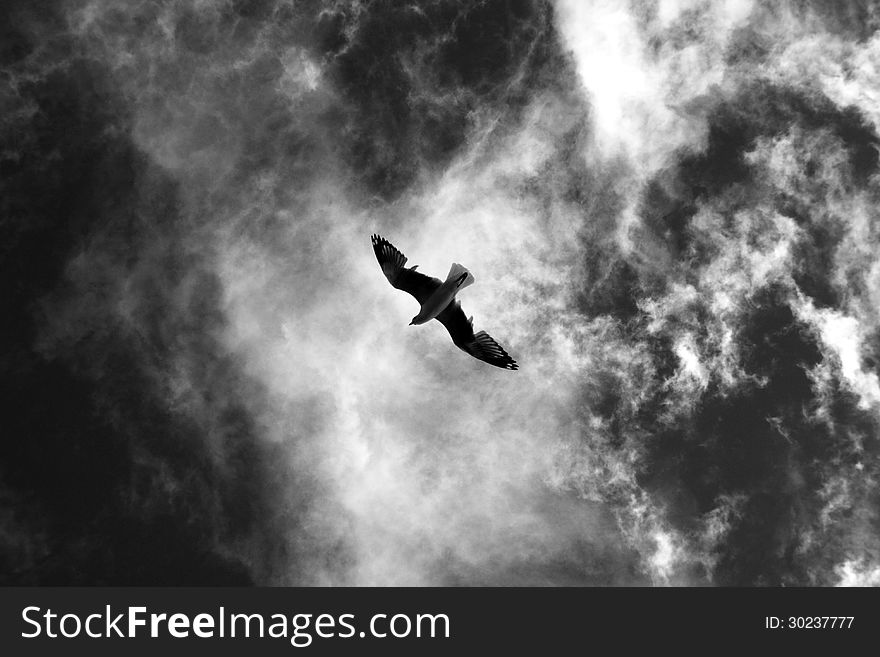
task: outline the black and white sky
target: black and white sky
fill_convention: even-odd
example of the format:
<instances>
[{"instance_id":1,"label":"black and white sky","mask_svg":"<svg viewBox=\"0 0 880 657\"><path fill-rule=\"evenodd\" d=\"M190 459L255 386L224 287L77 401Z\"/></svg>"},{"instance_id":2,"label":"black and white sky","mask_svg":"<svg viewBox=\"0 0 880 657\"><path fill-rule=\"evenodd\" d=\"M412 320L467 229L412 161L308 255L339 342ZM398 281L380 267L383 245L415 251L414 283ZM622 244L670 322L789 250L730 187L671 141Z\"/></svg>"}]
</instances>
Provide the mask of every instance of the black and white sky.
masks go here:
<instances>
[{"instance_id":1,"label":"black and white sky","mask_svg":"<svg viewBox=\"0 0 880 657\"><path fill-rule=\"evenodd\" d=\"M4 584L509 585L880 585L880 176L880 2L807 0L513 0L397 2L378 0L5 0L0 11L0 576ZM369 245L372 232L385 236L426 273L442 277L454 260L471 269L478 282L461 293L462 306L520 363L517 373L490 367L455 349L439 322L407 327L419 304L387 283Z\"/></svg>"}]
</instances>

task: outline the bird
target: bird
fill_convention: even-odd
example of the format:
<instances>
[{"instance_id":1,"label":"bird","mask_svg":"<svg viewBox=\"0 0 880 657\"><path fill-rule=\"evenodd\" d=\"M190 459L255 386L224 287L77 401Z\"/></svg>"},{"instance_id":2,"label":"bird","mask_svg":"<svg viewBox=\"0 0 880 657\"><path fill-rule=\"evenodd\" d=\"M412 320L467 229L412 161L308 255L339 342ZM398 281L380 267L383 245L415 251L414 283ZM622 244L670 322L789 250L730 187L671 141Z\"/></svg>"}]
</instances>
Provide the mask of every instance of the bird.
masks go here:
<instances>
[{"instance_id":1,"label":"bird","mask_svg":"<svg viewBox=\"0 0 880 657\"><path fill-rule=\"evenodd\" d=\"M459 291L475 282L474 276L461 264L453 263L445 281L417 272L418 264L406 269L407 257L383 237L373 233L371 239L374 251L383 273L393 287L411 294L421 305L420 312L411 320L410 325L420 325L435 319L442 323L457 347L472 356L491 365L508 370L518 370L518 363L485 331L473 332L473 317L467 317L455 296Z\"/></svg>"}]
</instances>

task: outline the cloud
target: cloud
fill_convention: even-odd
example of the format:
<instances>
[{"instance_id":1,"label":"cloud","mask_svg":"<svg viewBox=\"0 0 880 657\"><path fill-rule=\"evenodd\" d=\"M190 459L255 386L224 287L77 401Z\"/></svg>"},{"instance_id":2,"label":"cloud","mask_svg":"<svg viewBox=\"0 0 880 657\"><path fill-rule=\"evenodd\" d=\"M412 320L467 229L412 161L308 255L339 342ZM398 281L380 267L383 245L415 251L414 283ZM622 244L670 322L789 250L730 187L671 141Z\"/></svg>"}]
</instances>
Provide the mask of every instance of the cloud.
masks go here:
<instances>
[{"instance_id":1,"label":"cloud","mask_svg":"<svg viewBox=\"0 0 880 657\"><path fill-rule=\"evenodd\" d=\"M31 281L16 299L11 361L25 374L16 426L57 456L44 480L28 483L40 460L13 440L19 472L3 471L8 506L32 509L24 520L11 516L0 535L22 580L144 583L164 572L165 581L327 585L576 584L868 584L876 580L878 267L874 261L877 151L872 37L846 12L749 2L515 3L504 6L443 2L420 6L309 2L209 3L181 0L116 7L81 1L47 18L18 13L24 55L5 60L3 155L21 192L3 191L19 219L6 279ZM453 261L465 263L478 280L462 294L461 305L521 363L516 374L488 368L455 349L441 326L407 327L417 304L386 284L369 245L374 231L386 236L426 273L441 276ZM108 540L118 547L118 564L82 569ZM60 410L73 439L40 418L45 404ZM72 481L95 482L81 503L64 502ZM54 567L42 570L28 554L50 554ZM65 47L40 47L49 29ZM37 269L31 251L53 266Z\"/></svg>"}]
</instances>

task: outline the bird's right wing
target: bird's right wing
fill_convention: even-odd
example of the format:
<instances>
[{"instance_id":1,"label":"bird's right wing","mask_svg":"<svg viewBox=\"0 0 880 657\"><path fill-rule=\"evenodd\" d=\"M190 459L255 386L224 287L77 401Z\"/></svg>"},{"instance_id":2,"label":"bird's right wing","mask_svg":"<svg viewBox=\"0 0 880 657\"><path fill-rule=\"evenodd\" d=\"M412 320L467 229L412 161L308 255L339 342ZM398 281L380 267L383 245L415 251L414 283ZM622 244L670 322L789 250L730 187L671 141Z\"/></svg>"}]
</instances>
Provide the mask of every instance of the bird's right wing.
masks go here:
<instances>
[{"instance_id":1,"label":"bird's right wing","mask_svg":"<svg viewBox=\"0 0 880 657\"><path fill-rule=\"evenodd\" d=\"M474 334L471 320L465 314L457 300L453 300L436 317L447 329L455 345L472 356L497 367L510 370L517 370L518 366L515 360L489 335L484 330Z\"/></svg>"},{"instance_id":2,"label":"bird's right wing","mask_svg":"<svg viewBox=\"0 0 880 657\"><path fill-rule=\"evenodd\" d=\"M385 276L394 287L409 293L422 305L441 284L439 279L427 276L418 272L413 268L403 268L408 259L389 242L377 234L371 237L375 254Z\"/></svg>"},{"instance_id":3,"label":"bird's right wing","mask_svg":"<svg viewBox=\"0 0 880 657\"><path fill-rule=\"evenodd\" d=\"M462 349L476 358L490 364L504 369L513 370L517 370L518 366L515 360L489 335L484 330L476 333L473 340L463 345L457 345Z\"/></svg>"}]
</instances>

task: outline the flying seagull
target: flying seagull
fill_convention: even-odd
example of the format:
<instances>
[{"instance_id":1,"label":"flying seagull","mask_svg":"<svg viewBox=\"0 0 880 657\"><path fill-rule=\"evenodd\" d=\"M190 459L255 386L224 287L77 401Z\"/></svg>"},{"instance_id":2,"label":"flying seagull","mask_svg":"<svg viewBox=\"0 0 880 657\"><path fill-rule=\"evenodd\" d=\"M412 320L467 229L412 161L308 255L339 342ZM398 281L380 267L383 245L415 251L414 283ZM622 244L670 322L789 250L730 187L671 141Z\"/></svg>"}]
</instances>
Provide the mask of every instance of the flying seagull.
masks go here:
<instances>
[{"instance_id":1,"label":"flying seagull","mask_svg":"<svg viewBox=\"0 0 880 657\"><path fill-rule=\"evenodd\" d=\"M472 319L467 317L455 297L457 292L475 282L473 275L462 265L453 262L445 282L415 271L417 267L403 268L408 259L389 242L378 235L372 235L372 242L375 254L385 276L394 287L409 293L421 304L421 309L409 325L419 325L436 318L445 326L456 346L476 358L498 367L510 370L518 370L518 365L496 341L484 331L474 333Z\"/></svg>"}]
</instances>

